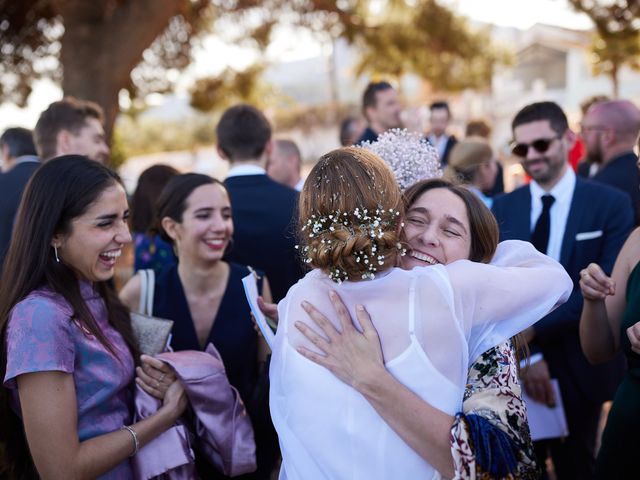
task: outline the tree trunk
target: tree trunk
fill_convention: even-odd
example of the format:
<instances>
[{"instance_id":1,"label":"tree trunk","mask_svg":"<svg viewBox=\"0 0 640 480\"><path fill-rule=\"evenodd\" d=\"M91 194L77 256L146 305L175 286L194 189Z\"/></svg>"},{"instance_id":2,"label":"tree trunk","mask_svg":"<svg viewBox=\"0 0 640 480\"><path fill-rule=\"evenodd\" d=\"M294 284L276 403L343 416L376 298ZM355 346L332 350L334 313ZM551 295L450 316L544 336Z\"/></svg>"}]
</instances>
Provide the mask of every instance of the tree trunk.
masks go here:
<instances>
[{"instance_id":1,"label":"tree trunk","mask_svg":"<svg viewBox=\"0 0 640 480\"><path fill-rule=\"evenodd\" d=\"M63 78L62 87L64 94L96 102L105 110L105 131L110 142L113 131L114 122L119 111L119 91L129 85L131 71L142 59L143 52L167 26L171 17L179 13L182 0L130 0L126 2L114 2L110 0L56 0L56 6L64 21L65 32L61 41L61 52L60 57L63 69Z\"/></svg>"},{"instance_id":2,"label":"tree trunk","mask_svg":"<svg viewBox=\"0 0 640 480\"><path fill-rule=\"evenodd\" d=\"M617 65L613 65L610 74L611 79L612 83L613 95L614 100L619 98L619 72L618 67Z\"/></svg>"},{"instance_id":3,"label":"tree trunk","mask_svg":"<svg viewBox=\"0 0 640 480\"><path fill-rule=\"evenodd\" d=\"M328 58L328 73L330 100L332 120L336 123L340 121L339 116L339 88L336 53L336 46L337 42L335 38L331 37L331 52Z\"/></svg>"}]
</instances>

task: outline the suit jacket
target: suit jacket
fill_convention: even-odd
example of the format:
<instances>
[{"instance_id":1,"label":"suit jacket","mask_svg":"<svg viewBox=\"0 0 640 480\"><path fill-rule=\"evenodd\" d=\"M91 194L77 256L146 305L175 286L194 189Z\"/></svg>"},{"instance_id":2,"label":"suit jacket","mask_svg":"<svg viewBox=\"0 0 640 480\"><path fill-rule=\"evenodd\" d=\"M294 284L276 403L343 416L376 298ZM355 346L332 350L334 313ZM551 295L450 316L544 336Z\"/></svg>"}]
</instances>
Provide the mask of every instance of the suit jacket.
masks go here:
<instances>
[{"instance_id":1,"label":"suit jacket","mask_svg":"<svg viewBox=\"0 0 640 480\"><path fill-rule=\"evenodd\" d=\"M621 358L596 366L589 364L580 347L578 329L583 302L579 286L579 271L592 262L599 264L607 274L611 272L616 258L633 225L632 207L628 196L614 188L583 180L578 177L576 183L562 243L560 261L574 282L574 289L568 301L534 325L536 336L535 340L545 357L552 376L558 378L563 388L570 384L581 390L583 396L599 401L610 399L621 378L624 368ZM517 239L531 241L530 215L531 205L531 188L527 185L494 200L493 210L500 227L501 239Z\"/></svg>"},{"instance_id":2,"label":"suit jacket","mask_svg":"<svg viewBox=\"0 0 640 480\"><path fill-rule=\"evenodd\" d=\"M303 274L301 263L295 246L297 242L295 232L297 210L298 192L271 179L266 174L230 177L224 181L229 193L232 207L234 226L233 245L227 255L227 259L264 271L269 281L274 301L277 302L285 296L288 290Z\"/></svg>"},{"instance_id":3,"label":"suit jacket","mask_svg":"<svg viewBox=\"0 0 640 480\"><path fill-rule=\"evenodd\" d=\"M15 217L23 192L30 177L40 165L40 162L27 160L16 164L12 169L0 176L0 266L2 265L10 242Z\"/></svg>"},{"instance_id":4,"label":"suit jacket","mask_svg":"<svg viewBox=\"0 0 640 480\"><path fill-rule=\"evenodd\" d=\"M441 158L440 159L442 169L448 165L448 159L451 151L455 145L458 141L454 135L449 135ZM425 138L430 144L431 142L429 139L431 133L427 133Z\"/></svg>"},{"instance_id":5,"label":"suit jacket","mask_svg":"<svg viewBox=\"0 0 640 480\"><path fill-rule=\"evenodd\" d=\"M366 127L366 128L360 138L357 140L356 145L360 145L364 142L376 142L378 138L378 134L369 127Z\"/></svg>"},{"instance_id":6,"label":"suit jacket","mask_svg":"<svg viewBox=\"0 0 640 480\"><path fill-rule=\"evenodd\" d=\"M448 165L448 159L451 152L451 151L457 142L458 142L455 136L451 135L447 140L447 141L441 161L441 166L444 167Z\"/></svg>"},{"instance_id":7,"label":"suit jacket","mask_svg":"<svg viewBox=\"0 0 640 480\"><path fill-rule=\"evenodd\" d=\"M631 198L635 213L634 218L636 225L640 224L639 218L640 208L640 171L637 164L638 158L633 152L629 152L614 158L597 172L595 176L591 178L593 181L609 185L615 187L628 193ZM577 170L579 175L588 179L589 174L590 162L586 161L579 164Z\"/></svg>"}]
</instances>

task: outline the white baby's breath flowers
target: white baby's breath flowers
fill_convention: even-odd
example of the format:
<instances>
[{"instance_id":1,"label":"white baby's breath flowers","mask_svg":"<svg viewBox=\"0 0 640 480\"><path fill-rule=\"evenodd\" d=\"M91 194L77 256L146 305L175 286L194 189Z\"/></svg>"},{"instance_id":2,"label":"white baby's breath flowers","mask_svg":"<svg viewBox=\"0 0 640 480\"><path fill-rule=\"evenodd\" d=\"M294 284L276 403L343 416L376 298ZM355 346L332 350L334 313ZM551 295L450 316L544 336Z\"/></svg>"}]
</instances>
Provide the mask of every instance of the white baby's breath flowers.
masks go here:
<instances>
[{"instance_id":1,"label":"white baby's breath flowers","mask_svg":"<svg viewBox=\"0 0 640 480\"><path fill-rule=\"evenodd\" d=\"M365 264L365 272L361 274L361 279L374 279L379 267L385 265L385 256L379 253L378 240L383 238L385 231L394 230L401 213L397 210L378 207L373 213L364 208L357 208L352 212L345 212L337 211L327 215L313 214L301 228L304 240L302 245L296 245L297 249L301 250L305 263L309 264L313 261L310 254L318 252L318 248L329 251L336 247L336 242L346 243L346 240L339 240L332 236L337 230L346 230L351 236L361 233L366 233L371 239L371 245L364 250L354 251L350 254L354 257L355 262ZM330 269L329 277L337 283L348 280L349 276L347 272L337 266ZM311 247L307 244L314 242L310 240L328 233L331 235L321 239L319 246ZM402 256L407 252L398 242L396 246Z\"/></svg>"},{"instance_id":2,"label":"white baby's breath flowers","mask_svg":"<svg viewBox=\"0 0 640 480\"><path fill-rule=\"evenodd\" d=\"M440 162L437 150L420 134L403 129L392 129L380 135L376 142L364 142L361 147L371 151L385 161L392 171L401 189L404 190L419 181L434 178L439 178L443 175L440 166Z\"/></svg>"}]
</instances>

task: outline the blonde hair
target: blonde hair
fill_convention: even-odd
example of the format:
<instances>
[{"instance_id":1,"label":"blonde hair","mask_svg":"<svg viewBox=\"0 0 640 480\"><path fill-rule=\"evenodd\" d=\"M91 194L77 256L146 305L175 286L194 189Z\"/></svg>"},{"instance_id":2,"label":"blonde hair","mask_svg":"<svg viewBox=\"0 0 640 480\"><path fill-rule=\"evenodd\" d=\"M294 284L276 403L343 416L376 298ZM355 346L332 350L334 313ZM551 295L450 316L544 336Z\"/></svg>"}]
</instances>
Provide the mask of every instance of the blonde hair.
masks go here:
<instances>
[{"instance_id":1,"label":"blonde hair","mask_svg":"<svg viewBox=\"0 0 640 480\"><path fill-rule=\"evenodd\" d=\"M449 179L463 183L473 183L474 179L479 167L489 161L493 156L493 152L487 141L481 137L469 137L456 144L450 153L446 175Z\"/></svg>"},{"instance_id":2,"label":"blonde hair","mask_svg":"<svg viewBox=\"0 0 640 480\"><path fill-rule=\"evenodd\" d=\"M309 175L301 192L299 208L300 248L306 263L327 273L336 281L372 278L376 272L383 271L396 265L399 253L399 224L403 206L402 195L391 171L381 159L371 152L361 148L348 147L334 150L321 157Z\"/></svg>"}]
</instances>

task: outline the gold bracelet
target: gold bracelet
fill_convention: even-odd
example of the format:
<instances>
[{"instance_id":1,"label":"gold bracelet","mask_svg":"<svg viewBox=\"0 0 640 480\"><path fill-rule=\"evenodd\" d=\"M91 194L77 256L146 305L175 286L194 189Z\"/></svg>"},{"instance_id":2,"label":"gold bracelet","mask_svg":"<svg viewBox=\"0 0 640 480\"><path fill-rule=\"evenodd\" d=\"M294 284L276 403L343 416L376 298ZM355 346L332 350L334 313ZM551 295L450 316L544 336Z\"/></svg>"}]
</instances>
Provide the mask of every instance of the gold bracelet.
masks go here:
<instances>
[{"instance_id":1,"label":"gold bracelet","mask_svg":"<svg viewBox=\"0 0 640 480\"><path fill-rule=\"evenodd\" d=\"M139 443L138 439L137 434L133 428L129 426L125 425L121 427L121 430L126 430L131 434L133 441L134 445L134 449L133 453L131 453L130 457L132 457L136 455L139 449Z\"/></svg>"}]
</instances>

